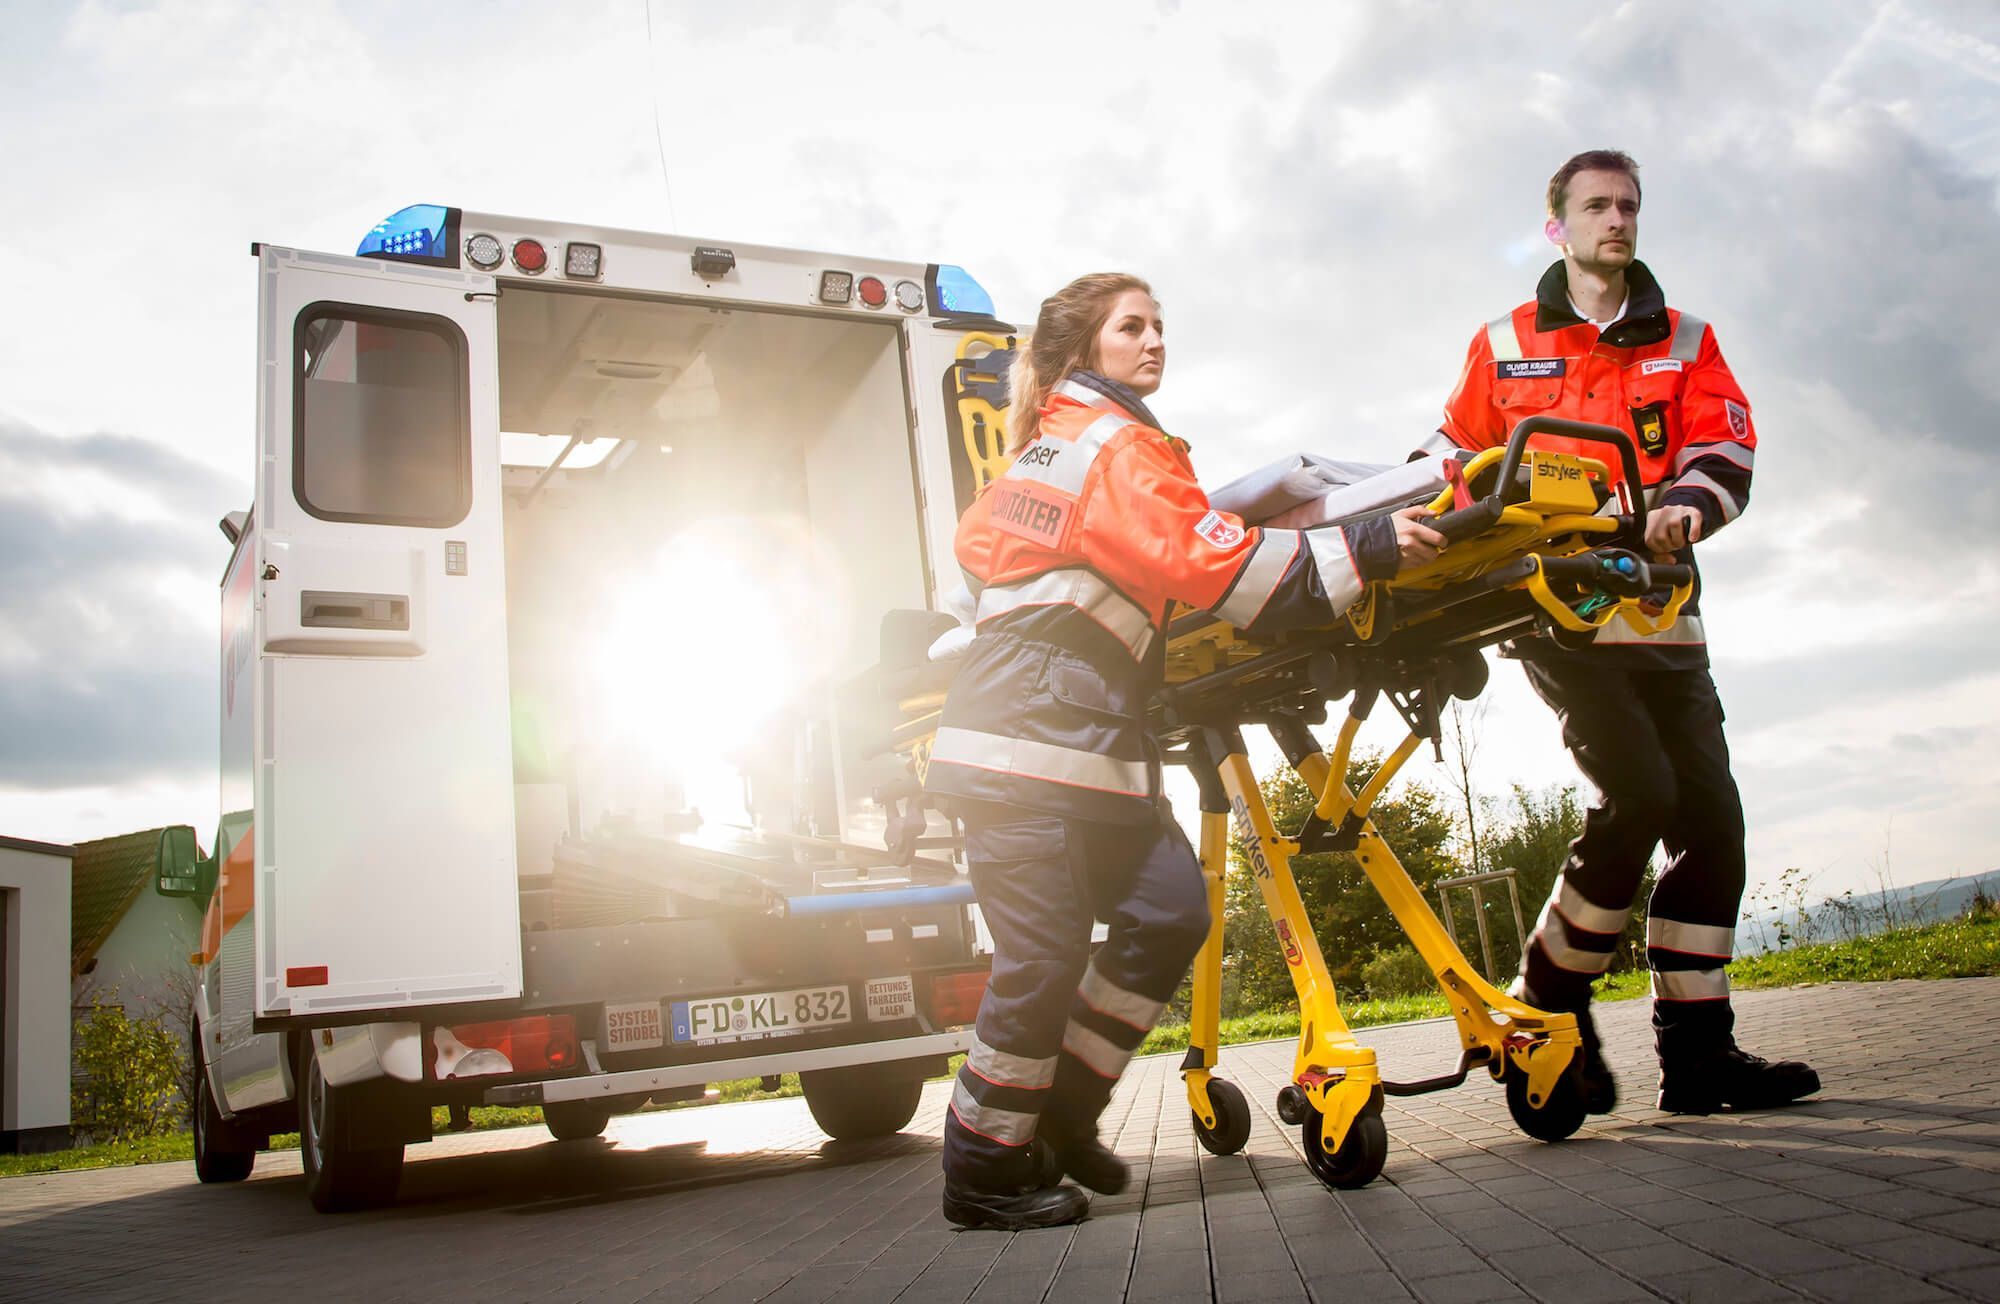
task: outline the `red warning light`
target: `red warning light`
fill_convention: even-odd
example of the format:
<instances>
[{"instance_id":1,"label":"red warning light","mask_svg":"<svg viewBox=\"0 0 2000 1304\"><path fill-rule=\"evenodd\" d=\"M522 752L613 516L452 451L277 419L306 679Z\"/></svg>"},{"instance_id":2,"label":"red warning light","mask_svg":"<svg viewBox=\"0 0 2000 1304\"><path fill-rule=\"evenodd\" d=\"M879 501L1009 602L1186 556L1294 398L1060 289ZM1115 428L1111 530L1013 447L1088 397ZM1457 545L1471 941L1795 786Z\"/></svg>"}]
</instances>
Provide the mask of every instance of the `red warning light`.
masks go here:
<instances>
[{"instance_id":1,"label":"red warning light","mask_svg":"<svg viewBox=\"0 0 2000 1304\"><path fill-rule=\"evenodd\" d=\"M871 308L880 308L887 302L888 294L887 288L881 280L871 276L860 278L856 287L858 297L865 306Z\"/></svg>"},{"instance_id":2,"label":"red warning light","mask_svg":"<svg viewBox=\"0 0 2000 1304\"><path fill-rule=\"evenodd\" d=\"M522 239L513 244L513 261L518 269L528 274L538 274L544 270L548 263L548 255L544 246L538 241L531 239Z\"/></svg>"}]
</instances>

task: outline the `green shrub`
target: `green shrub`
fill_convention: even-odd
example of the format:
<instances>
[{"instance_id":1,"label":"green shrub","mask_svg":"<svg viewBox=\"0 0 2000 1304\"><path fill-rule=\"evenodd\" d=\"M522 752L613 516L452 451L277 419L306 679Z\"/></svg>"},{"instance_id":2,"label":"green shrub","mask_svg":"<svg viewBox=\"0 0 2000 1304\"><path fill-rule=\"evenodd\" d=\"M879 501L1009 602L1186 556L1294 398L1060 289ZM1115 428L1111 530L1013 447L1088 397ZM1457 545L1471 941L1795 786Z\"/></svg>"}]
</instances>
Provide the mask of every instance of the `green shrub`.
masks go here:
<instances>
[{"instance_id":1,"label":"green shrub","mask_svg":"<svg viewBox=\"0 0 2000 1304\"><path fill-rule=\"evenodd\" d=\"M131 1018L114 1000L116 993L94 997L87 1016L77 1022L73 1066L80 1077L72 1085L72 1125L98 1142L127 1141L171 1133L183 1123L179 1086L184 1052L179 1038L154 1017Z\"/></svg>"},{"instance_id":2,"label":"green shrub","mask_svg":"<svg viewBox=\"0 0 2000 1304\"><path fill-rule=\"evenodd\" d=\"M1370 997L1379 1000L1427 993L1435 989L1436 981L1428 965L1413 947L1406 945L1381 951L1362 967L1361 975L1363 983Z\"/></svg>"}]
</instances>

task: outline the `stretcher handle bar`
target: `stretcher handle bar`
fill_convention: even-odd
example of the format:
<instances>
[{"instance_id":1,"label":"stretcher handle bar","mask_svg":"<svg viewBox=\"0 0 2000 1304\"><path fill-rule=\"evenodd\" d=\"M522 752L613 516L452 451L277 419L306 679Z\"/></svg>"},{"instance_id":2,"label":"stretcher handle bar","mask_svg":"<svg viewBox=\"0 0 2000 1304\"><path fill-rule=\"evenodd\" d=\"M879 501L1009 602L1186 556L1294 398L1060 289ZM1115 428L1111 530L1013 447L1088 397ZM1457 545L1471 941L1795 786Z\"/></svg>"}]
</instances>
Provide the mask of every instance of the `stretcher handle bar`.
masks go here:
<instances>
[{"instance_id":1,"label":"stretcher handle bar","mask_svg":"<svg viewBox=\"0 0 2000 1304\"><path fill-rule=\"evenodd\" d=\"M1646 508L1643 498L1643 485L1634 444L1628 435L1614 427L1547 416L1532 416L1519 423L1511 434L1501 462L1495 492L1468 507L1439 515L1425 524L1444 535L1448 542L1457 542L1485 531L1498 521L1502 508L1525 499L1528 490L1520 484L1518 474L1529 440L1538 433L1609 445L1619 450L1624 483L1631 487L1634 537L1644 538Z\"/></svg>"},{"instance_id":2,"label":"stretcher handle bar","mask_svg":"<svg viewBox=\"0 0 2000 1304\"><path fill-rule=\"evenodd\" d=\"M1594 585L1613 591L1636 595L1692 582L1692 568L1688 566L1654 564L1621 549L1605 553L1594 552L1567 557L1545 557L1540 560L1541 569L1550 578L1583 584ZM1628 569L1615 569L1622 564Z\"/></svg>"}]
</instances>

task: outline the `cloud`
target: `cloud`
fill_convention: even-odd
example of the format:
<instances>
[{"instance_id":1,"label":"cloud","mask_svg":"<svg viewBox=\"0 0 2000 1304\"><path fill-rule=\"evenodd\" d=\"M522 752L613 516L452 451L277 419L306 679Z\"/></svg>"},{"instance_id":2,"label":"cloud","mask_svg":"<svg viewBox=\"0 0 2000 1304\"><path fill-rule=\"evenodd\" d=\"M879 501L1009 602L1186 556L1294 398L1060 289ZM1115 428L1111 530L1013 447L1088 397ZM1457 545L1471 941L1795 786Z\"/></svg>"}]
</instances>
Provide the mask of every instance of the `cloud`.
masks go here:
<instances>
[{"instance_id":1,"label":"cloud","mask_svg":"<svg viewBox=\"0 0 2000 1304\"><path fill-rule=\"evenodd\" d=\"M58 437L0 415L0 593L0 770L0 786L42 789L122 783L213 767L215 738L216 585L229 550L213 521L248 498L243 486L164 445L122 434Z\"/></svg>"}]
</instances>

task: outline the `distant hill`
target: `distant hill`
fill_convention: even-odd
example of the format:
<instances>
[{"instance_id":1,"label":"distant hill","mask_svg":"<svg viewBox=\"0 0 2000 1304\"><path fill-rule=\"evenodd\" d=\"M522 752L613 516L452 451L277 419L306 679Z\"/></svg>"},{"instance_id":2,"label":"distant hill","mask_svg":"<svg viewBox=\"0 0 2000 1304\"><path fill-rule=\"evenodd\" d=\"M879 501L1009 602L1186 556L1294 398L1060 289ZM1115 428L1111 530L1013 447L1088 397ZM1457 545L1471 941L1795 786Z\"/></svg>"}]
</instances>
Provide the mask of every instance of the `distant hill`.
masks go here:
<instances>
[{"instance_id":1,"label":"distant hill","mask_svg":"<svg viewBox=\"0 0 2000 1304\"><path fill-rule=\"evenodd\" d=\"M1781 928L1790 933L1794 944L1803 940L1827 940L1878 933L1892 926L1931 923L1963 915L1978 891L1990 898L2000 898L2000 868L1980 874L1935 880L1866 894L1855 893L1825 898L1801 911L1795 908L1754 912L1737 927L1736 954L1747 955L1778 947Z\"/></svg>"}]
</instances>

